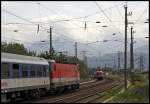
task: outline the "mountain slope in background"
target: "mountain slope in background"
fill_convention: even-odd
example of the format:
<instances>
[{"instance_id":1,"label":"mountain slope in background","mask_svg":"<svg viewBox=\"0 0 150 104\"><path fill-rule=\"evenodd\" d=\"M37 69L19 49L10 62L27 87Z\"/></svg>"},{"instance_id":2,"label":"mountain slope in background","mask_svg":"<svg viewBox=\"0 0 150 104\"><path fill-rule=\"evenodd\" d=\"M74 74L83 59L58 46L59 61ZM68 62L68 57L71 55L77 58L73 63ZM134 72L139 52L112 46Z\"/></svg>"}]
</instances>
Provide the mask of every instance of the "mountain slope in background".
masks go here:
<instances>
[{"instance_id":1,"label":"mountain slope in background","mask_svg":"<svg viewBox=\"0 0 150 104\"><path fill-rule=\"evenodd\" d=\"M97 57L88 57L88 65L90 68L99 67L97 66L104 67L106 63L106 66L113 67L111 68L117 69L118 65L118 53L110 53L108 54L104 54L103 56ZM134 50L134 62L135 68L139 68L140 66L140 55L144 56L143 57L143 66L145 70L147 70L149 65L149 52L148 48L149 49L148 45L144 45L135 49ZM120 58L120 67L123 68L124 68L124 54L122 51ZM130 54L128 51L127 56L127 60L128 58L127 64L128 62L128 67L130 67Z\"/></svg>"}]
</instances>

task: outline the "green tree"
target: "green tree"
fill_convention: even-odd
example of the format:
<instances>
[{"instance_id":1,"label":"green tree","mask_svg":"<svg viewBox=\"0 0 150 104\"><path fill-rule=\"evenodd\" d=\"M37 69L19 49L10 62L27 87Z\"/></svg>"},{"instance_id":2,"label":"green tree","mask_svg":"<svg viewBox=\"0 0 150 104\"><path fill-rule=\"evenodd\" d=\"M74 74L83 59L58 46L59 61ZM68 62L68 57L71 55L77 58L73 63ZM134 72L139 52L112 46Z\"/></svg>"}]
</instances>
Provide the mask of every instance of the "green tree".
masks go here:
<instances>
[{"instance_id":1,"label":"green tree","mask_svg":"<svg viewBox=\"0 0 150 104\"><path fill-rule=\"evenodd\" d=\"M2 42L1 47L1 52L11 53L23 55L36 56L36 52L28 50L29 49L25 48L23 44L15 43L10 43Z\"/></svg>"}]
</instances>

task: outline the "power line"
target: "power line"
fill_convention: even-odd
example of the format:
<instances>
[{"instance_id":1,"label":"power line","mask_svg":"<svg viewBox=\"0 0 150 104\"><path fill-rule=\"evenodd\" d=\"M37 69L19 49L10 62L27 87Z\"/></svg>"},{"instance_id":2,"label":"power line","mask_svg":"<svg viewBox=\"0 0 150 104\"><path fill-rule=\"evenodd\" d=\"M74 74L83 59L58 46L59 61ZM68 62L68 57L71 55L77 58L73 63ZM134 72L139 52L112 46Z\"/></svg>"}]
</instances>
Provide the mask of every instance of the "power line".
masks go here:
<instances>
[{"instance_id":1,"label":"power line","mask_svg":"<svg viewBox=\"0 0 150 104\"><path fill-rule=\"evenodd\" d=\"M25 21L30 23L35 24L35 23L24 18L16 15L14 13L10 12L5 9L2 8L2 12L3 11L9 14L19 18ZM36 25L37 25L37 24L36 23Z\"/></svg>"},{"instance_id":2,"label":"power line","mask_svg":"<svg viewBox=\"0 0 150 104\"><path fill-rule=\"evenodd\" d=\"M9 30L11 29L6 29L2 31L16 31L14 30L21 31L38 31L36 30L23 30L17 29ZM46 31L44 30L39 30L42 31Z\"/></svg>"},{"instance_id":3,"label":"power line","mask_svg":"<svg viewBox=\"0 0 150 104\"><path fill-rule=\"evenodd\" d=\"M36 1L36 3L44 8L50 12L53 12L54 14L57 13L53 11L48 8L42 4L38 2L38 4Z\"/></svg>"},{"instance_id":4,"label":"power line","mask_svg":"<svg viewBox=\"0 0 150 104\"><path fill-rule=\"evenodd\" d=\"M140 3L137 3L132 10L133 12L135 10Z\"/></svg>"},{"instance_id":5,"label":"power line","mask_svg":"<svg viewBox=\"0 0 150 104\"><path fill-rule=\"evenodd\" d=\"M35 24L35 23L32 22L24 18L22 18L22 17L15 15L9 12L9 14L16 16L16 17L19 17L19 18L31 23L30 23ZM78 24L75 25L80 26ZM82 29L83 27L81 27ZM7 11L8 12L8 11ZM75 24L75 23L74 23ZM36 24L37 25L37 24ZM40 26L41 27L41 26Z\"/></svg>"},{"instance_id":6,"label":"power line","mask_svg":"<svg viewBox=\"0 0 150 104\"><path fill-rule=\"evenodd\" d=\"M95 13L93 13L86 16L80 17L69 19L62 20L56 21L55 22L68 21L75 19L88 18L86 17L90 16L94 14L97 14L97 12ZM107 10L115 7L122 4L123 3L119 4L118 4L109 8L104 9ZM45 8L49 11L50 11L47 7L39 3L39 5L40 5ZM80 27L80 28L84 28L79 25L75 23L70 22L73 24ZM53 13L55 13L54 10ZM62 16L61 15L61 17L62 17ZM64 17L63 16L63 18L64 18ZM53 23L54 23L54 22L53 21Z\"/></svg>"},{"instance_id":7,"label":"power line","mask_svg":"<svg viewBox=\"0 0 150 104\"><path fill-rule=\"evenodd\" d=\"M121 15L122 19L124 19L123 16L120 11L117 5L116 8L119 14Z\"/></svg>"},{"instance_id":8,"label":"power line","mask_svg":"<svg viewBox=\"0 0 150 104\"><path fill-rule=\"evenodd\" d=\"M50 11L47 7L40 3L37 3L40 5L45 8L49 11ZM78 26L80 25L74 23L72 23ZM59 14L57 13L53 11L54 14ZM64 20L65 18L61 16ZM80 26L80 27L81 27L82 26Z\"/></svg>"},{"instance_id":9,"label":"power line","mask_svg":"<svg viewBox=\"0 0 150 104\"><path fill-rule=\"evenodd\" d=\"M97 12L89 14L90 15L80 16L82 17L77 17L69 19L61 20L55 22L68 21L78 19L87 18L96 14L100 13L102 12L98 12L97 10ZM120 3L118 4L117 4L108 8L104 9L104 11L109 10L118 6L122 5L124 3Z\"/></svg>"},{"instance_id":10,"label":"power line","mask_svg":"<svg viewBox=\"0 0 150 104\"><path fill-rule=\"evenodd\" d=\"M142 13L141 12L141 16L140 14L137 20L136 20L134 24L142 18L144 13L145 13L148 8L147 6Z\"/></svg>"},{"instance_id":11,"label":"power line","mask_svg":"<svg viewBox=\"0 0 150 104\"><path fill-rule=\"evenodd\" d=\"M6 25L12 24L25 25L36 25L34 24L23 23L19 23L13 22L15 23L12 22L8 22L10 23L4 23ZM76 20L71 20L73 21L84 22L86 21ZM92 28L101 27L99 26L96 26L92 27L86 27L88 28ZM87 21L85 22L96 23L95 21L94 21ZM65 29L78 29L76 28L62 28ZM114 22L125 22L123 21L111 21ZM45 24L49 25L49 23L41 23L45 25L47 25ZM138 23L143 23L143 21L139 21ZM138 21L136 20L130 20L133 21ZM106 23L108 22L104 22L102 23ZM1 22L3 23L3 21ZM82 28L84 28L83 26Z\"/></svg>"},{"instance_id":12,"label":"power line","mask_svg":"<svg viewBox=\"0 0 150 104\"><path fill-rule=\"evenodd\" d=\"M71 23L77 26L77 27L84 28L79 25L75 23L72 23L72 21L70 21ZM40 3L37 4L42 5L42 7L46 8L49 12L50 10L48 8ZM57 14L57 13L53 11L53 13ZM63 18L65 17L60 16Z\"/></svg>"},{"instance_id":13,"label":"power line","mask_svg":"<svg viewBox=\"0 0 150 104\"><path fill-rule=\"evenodd\" d=\"M118 30L118 28L114 25L112 21L107 15L104 11L95 0L96 7L97 6L104 15L114 27ZM119 33L121 34L120 30Z\"/></svg>"},{"instance_id":14,"label":"power line","mask_svg":"<svg viewBox=\"0 0 150 104\"><path fill-rule=\"evenodd\" d=\"M36 41L32 42L21 40L15 39L8 37L3 36L2 39L4 38L9 39L16 41L23 42L29 44L35 45L44 44L48 44L50 42L46 42L42 43L41 41ZM56 43L64 43L62 42L58 42L57 40L53 40L55 44ZM43 41L47 41L49 40L45 40ZM36 43L39 42L41 43ZM68 39L67 41L69 41ZM71 40L71 42L72 42L72 41Z\"/></svg>"},{"instance_id":15,"label":"power line","mask_svg":"<svg viewBox=\"0 0 150 104\"><path fill-rule=\"evenodd\" d=\"M70 39L69 40L70 42L75 42L76 41L66 36L64 34L60 34L60 33L54 31L54 33L61 35L60 35ZM9 31L13 31L13 30L9 30ZM25 31L25 30L21 30L21 31ZM19 31L20 31L20 30ZM34 30L33 31L34 31ZM62 39L62 38L61 38ZM64 40L65 40L65 39ZM68 40L67 41L68 41ZM72 41L71 40L72 40Z\"/></svg>"},{"instance_id":16,"label":"power line","mask_svg":"<svg viewBox=\"0 0 150 104\"><path fill-rule=\"evenodd\" d=\"M3 11L9 14L19 18L27 22L31 23L35 25L39 25L29 20L15 14L7 10L2 8ZM43 28L41 25L39 26ZM47 30L47 29L46 28L46 30Z\"/></svg>"},{"instance_id":17,"label":"power line","mask_svg":"<svg viewBox=\"0 0 150 104\"><path fill-rule=\"evenodd\" d=\"M51 10L44 5L38 2L39 3L36 2L38 5L44 8L49 12L54 14L58 14L52 10ZM56 18L55 17L55 19L56 19Z\"/></svg>"},{"instance_id":18,"label":"power line","mask_svg":"<svg viewBox=\"0 0 150 104\"><path fill-rule=\"evenodd\" d=\"M54 33L59 34L62 36L63 36L69 39L69 41L76 42L81 43L79 44L84 44L83 42L77 41L68 37L65 35L61 33L54 31L53 30ZM85 44L85 45L86 45L87 44Z\"/></svg>"},{"instance_id":19,"label":"power line","mask_svg":"<svg viewBox=\"0 0 150 104\"><path fill-rule=\"evenodd\" d=\"M20 23L5 23L5 25L11 24L22 25L34 25L32 24ZM65 27L61 28L55 28L58 29L79 29L75 27L74 28L70 28ZM89 26L91 27L86 27L89 28L100 28L100 26ZM85 27L80 27L83 28ZM84 22L85 22L85 21L84 20ZM77 24L76 23L76 25L77 25ZM78 26L79 26L79 25L78 24Z\"/></svg>"},{"instance_id":20,"label":"power line","mask_svg":"<svg viewBox=\"0 0 150 104\"><path fill-rule=\"evenodd\" d=\"M14 13L8 11L4 9L2 9L3 11L9 14L19 18L25 21L33 24L38 25L36 24L35 23L24 18L14 14ZM40 27L44 28L41 26L40 26ZM46 30L47 30L47 29L46 28ZM55 33L56 33L56 32L55 31ZM57 32L57 34L58 34L58 33Z\"/></svg>"},{"instance_id":21,"label":"power line","mask_svg":"<svg viewBox=\"0 0 150 104\"><path fill-rule=\"evenodd\" d=\"M123 20L124 19L122 14L121 13L119 8L118 7L117 5L116 8L118 12L122 19ZM120 27L121 22L119 22L119 31L121 27L121 25Z\"/></svg>"}]
</instances>

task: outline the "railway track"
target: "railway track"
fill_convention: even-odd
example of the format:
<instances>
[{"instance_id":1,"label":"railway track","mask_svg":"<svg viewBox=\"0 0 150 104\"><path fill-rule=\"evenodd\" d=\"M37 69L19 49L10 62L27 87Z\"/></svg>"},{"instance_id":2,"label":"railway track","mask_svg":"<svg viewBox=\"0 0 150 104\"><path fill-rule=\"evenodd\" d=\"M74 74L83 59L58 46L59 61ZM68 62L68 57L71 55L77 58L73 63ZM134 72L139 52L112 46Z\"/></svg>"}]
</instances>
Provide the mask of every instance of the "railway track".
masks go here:
<instances>
[{"instance_id":1,"label":"railway track","mask_svg":"<svg viewBox=\"0 0 150 104\"><path fill-rule=\"evenodd\" d=\"M83 99L81 99L74 103L96 103L99 99L105 95L105 91L107 91L114 88L118 88L119 89L123 87L123 84L118 84L120 85L117 84L115 85L112 86L112 87L105 89L104 90L97 93L94 93L90 95L83 97ZM99 93L100 93L100 94L99 95Z\"/></svg>"},{"instance_id":2,"label":"railway track","mask_svg":"<svg viewBox=\"0 0 150 104\"><path fill-rule=\"evenodd\" d=\"M78 89L71 91L73 90L65 91L64 93L55 95L56 94L51 94L51 93L46 96L40 98L40 100L34 99L29 99L29 101L25 101L19 100L16 102L26 103L30 103L34 102L32 103L37 102L41 102L42 101L43 103L43 100L54 98L61 96L67 95L73 92L83 90L81 89L92 87L90 86L96 85L105 81L106 80L98 81L94 80L90 80L90 81L81 82L80 85L80 89Z\"/></svg>"},{"instance_id":3,"label":"railway track","mask_svg":"<svg viewBox=\"0 0 150 104\"><path fill-rule=\"evenodd\" d=\"M100 93L101 93L118 86L121 85L121 81L116 81L109 78L107 78L101 81L91 81L83 83L81 83L80 88L76 90L72 91L65 91L64 93L56 95L54 94L50 95L52 94L39 98L41 99L32 99L28 101L21 101L21 103L86 103L95 102L95 100L100 98L99 92Z\"/></svg>"},{"instance_id":4,"label":"railway track","mask_svg":"<svg viewBox=\"0 0 150 104\"><path fill-rule=\"evenodd\" d=\"M71 93L66 93L61 95L53 96L42 98L39 100L33 101L33 103L80 103L91 102L95 99L99 98L99 95L97 93L105 92L105 91L120 85L120 81L116 81L109 79L105 79L105 80L93 82L89 84L89 83L81 85L80 89L77 90Z\"/></svg>"},{"instance_id":5,"label":"railway track","mask_svg":"<svg viewBox=\"0 0 150 104\"><path fill-rule=\"evenodd\" d=\"M65 97L59 98L54 100L54 99L49 100L47 103L79 103L83 102L81 103L85 102L85 100L86 99L88 99L97 94L97 92L103 92L116 86L120 84L117 82L113 82L109 80L108 80L104 83L102 84L104 85L99 86L95 85L97 86L92 86L91 88L83 90L75 94L75 93L72 95ZM87 101L86 102L90 102L91 101ZM98 97L97 95L96 98Z\"/></svg>"}]
</instances>

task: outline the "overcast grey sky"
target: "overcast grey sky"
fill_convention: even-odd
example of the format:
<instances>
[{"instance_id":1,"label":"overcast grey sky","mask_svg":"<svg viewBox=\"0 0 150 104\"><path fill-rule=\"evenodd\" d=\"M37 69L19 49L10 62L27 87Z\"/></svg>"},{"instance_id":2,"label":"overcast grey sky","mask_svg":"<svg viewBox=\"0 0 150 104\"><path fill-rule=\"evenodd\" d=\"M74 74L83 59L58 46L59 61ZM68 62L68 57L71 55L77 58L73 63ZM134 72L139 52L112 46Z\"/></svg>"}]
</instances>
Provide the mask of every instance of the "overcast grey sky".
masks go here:
<instances>
[{"instance_id":1,"label":"overcast grey sky","mask_svg":"<svg viewBox=\"0 0 150 104\"><path fill-rule=\"evenodd\" d=\"M57 43L62 42L66 42L65 37L71 38L74 41L85 43L89 42L106 40L119 39L124 41L124 17L125 11L124 6L127 2L123 1L69 1L1 1L2 9L1 22L2 20L1 27L2 32L1 34L2 40L9 41L13 41L20 42L26 44L38 43L39 41L44 40L49 41L48 35L47 31L51 25L53 29L53 41ZM134 22L134 31L136 31L133 38L139 38L144 39L145 36L148 36L148 24L143 23L149 18L149 6L148 1L127 1L128 8L128 12L132 11L132 15L127 17L129 22ZM128 25L128 38L130 38L130 29L131 25ZM38 24L40 25L39 31L38 35L37 33ZM100 21L102 23L97 24L96 21ZM96 43L92 45L96 48ZM86 22L86 31L85 28L85 20ZM105 25L109 27L101 27ZM15 29L19 32L14 32ZM146 38L145 41L149 41ZM112 35L114 33L117 35ZM109 44L112 45L114 44Z\"/></svg>"}]
</instances>

